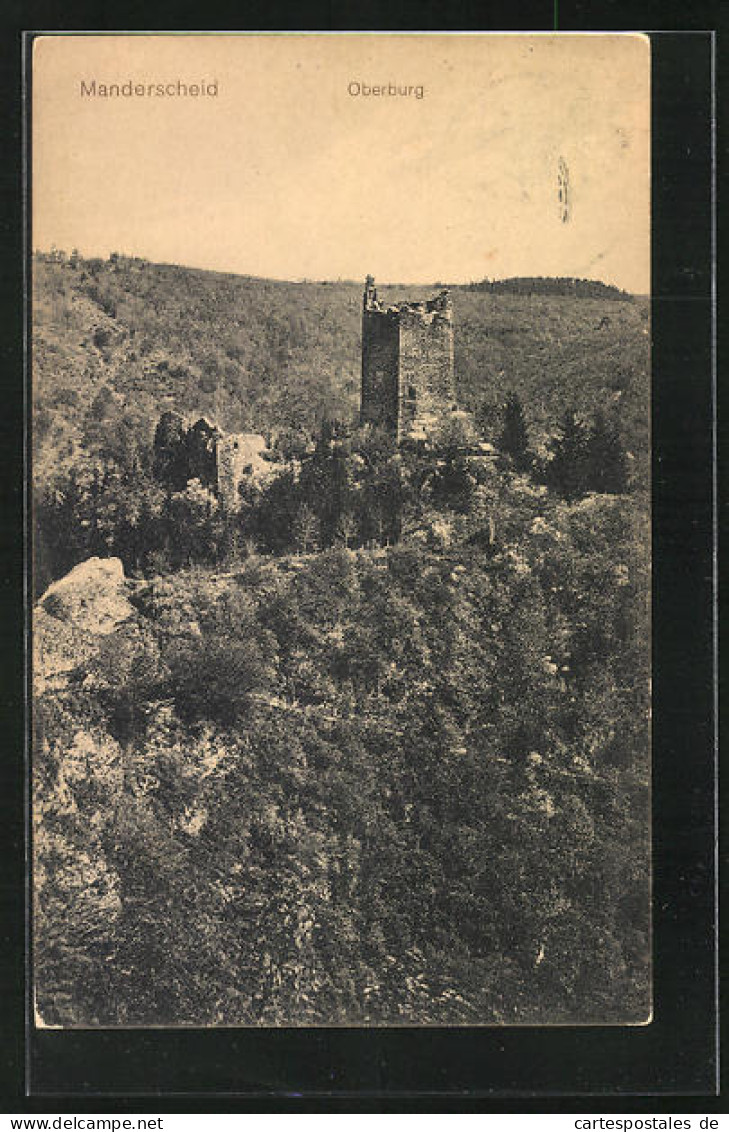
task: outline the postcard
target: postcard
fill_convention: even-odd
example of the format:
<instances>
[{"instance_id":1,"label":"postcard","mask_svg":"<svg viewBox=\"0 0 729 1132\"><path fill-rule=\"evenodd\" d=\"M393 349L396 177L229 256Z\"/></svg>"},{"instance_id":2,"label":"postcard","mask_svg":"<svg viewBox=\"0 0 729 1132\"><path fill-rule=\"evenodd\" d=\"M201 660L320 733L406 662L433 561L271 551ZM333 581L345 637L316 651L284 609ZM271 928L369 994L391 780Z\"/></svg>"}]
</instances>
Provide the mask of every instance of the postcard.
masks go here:
<instances>
[{"instance_id":1,"label":"postcard","mask_svg":"<svg viewBox=\"0 0 729 1132\"><path fill-rule=\"evenodd\" d=\"M640 34L86 33L36 36L32 64L33 869L33 1002L38 1027L310 1027L640 1025L651 1021L650 696L650 41Z\"/></svg>"}]
</instances>

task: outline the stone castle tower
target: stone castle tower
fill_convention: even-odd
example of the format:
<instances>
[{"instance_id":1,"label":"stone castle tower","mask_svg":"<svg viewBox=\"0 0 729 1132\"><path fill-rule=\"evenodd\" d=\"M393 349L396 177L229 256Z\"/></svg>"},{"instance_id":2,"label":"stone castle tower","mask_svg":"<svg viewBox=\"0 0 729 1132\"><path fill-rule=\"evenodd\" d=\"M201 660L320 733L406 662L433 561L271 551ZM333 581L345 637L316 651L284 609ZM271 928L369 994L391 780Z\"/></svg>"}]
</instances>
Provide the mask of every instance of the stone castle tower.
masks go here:
<instances>
[{"instance_id":1,"label":"stone castle tower","mask_svg":"<svg viewBox=\"0 0 729 1132\"><path fill-rule=\"evenodd\" d=\"M372 276L367 276L363 300L361 421L382 427L399 441L403 439L425 439L455 407L454 376L454 348L452 306L447 290L426 302L402 302L388 306L379 301Z\"/></svg>"}]
</instances>

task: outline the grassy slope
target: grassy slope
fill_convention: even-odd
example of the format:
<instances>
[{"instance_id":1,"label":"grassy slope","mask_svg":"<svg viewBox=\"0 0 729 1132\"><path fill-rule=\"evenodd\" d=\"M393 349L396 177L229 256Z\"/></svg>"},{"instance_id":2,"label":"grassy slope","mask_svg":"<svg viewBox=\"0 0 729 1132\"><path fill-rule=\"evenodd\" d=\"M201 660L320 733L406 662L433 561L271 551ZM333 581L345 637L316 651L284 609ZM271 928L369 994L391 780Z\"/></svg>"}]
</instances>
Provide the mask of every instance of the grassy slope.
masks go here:
<instances>
[{"instance_id":1,"label":"grassy slope","mask_svg":"<svg viewBox=\"0 0 729 1132\"><path fill-rule=\"evenodd\" d=\"M34 266L34 381L36 401L36 461L41 480L83 446L91 406L105 386L116 395L141 443L148 440L161 408L211 414L231 430L300 426L310 430L323 414L349 419L357 412L359 393L361 285L274 281L136 261L80 261L77 267L40 260ZM572 405L589 414L600 408L617 408L628 447L637 452L647 448L649 336L647 303L564 297L494 295L453 288L459 399L470 410L490 405L494 431L498 430L498 410L513 389L521 394L537 438L554 427L563 409ZM383 297L425 297L433 288L384 288Z\"/></svg>"}]
</instances>

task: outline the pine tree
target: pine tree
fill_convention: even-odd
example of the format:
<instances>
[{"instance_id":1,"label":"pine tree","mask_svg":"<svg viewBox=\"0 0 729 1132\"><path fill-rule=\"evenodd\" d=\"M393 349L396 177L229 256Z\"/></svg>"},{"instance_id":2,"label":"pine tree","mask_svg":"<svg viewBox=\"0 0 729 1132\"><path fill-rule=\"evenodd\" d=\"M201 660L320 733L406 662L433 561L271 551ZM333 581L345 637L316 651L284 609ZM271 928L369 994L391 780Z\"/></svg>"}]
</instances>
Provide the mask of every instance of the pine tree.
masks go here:
<instances>
[{"instance_id":1,"label":"pine tree","mask_svg":"<svg viewBox=\"0 0 729 1132\"><path fill-rule=\"evenodd\" d=\"M588 482L588 444L589 436L587 428L579 419L573 409L565 411L560 427L560 432L551 442L552 458L545 469L546 483L566 500L574 500L585 494L590 488Z\"/></svg>"},{"instance_id":2,"label":"pine tree","mask_svg":"<svg viewBox=\"0 0 729 1132\"><path fill-rule=\"evenodd\" d=\"M499 440L499 447L502 454L507 457L514 469L518 472L525 473L531 469L533 462L533 456L529 447L528 433L522 404L517 394L513 393L505 406L503 427Z\"/></svg>"},{"instance_id":3,"label":"pine tree","mask_svg":"<svg viewBox=\"0 0 729 1132\"><path fill-rule=\"evenodd\" d=\"M293 530L293 538L296 549L300 554L310 553L318 548L320 529L316 513L304 502L299 508L295 520Z\"/></svg>"},{"instance_id":4,"label":"pine tree","mask_svg":"<svg viewBox=\"0 0 729 1132\"><path fill-rule=\"evenodd\" d=\"M627 469L626 456L618 427L614 421L608 421L603 412L599 410L589 435L587 447L587 474L589 489L598 493L619 494L625 492L627 487Z\"/></svg>"}]
</instances>

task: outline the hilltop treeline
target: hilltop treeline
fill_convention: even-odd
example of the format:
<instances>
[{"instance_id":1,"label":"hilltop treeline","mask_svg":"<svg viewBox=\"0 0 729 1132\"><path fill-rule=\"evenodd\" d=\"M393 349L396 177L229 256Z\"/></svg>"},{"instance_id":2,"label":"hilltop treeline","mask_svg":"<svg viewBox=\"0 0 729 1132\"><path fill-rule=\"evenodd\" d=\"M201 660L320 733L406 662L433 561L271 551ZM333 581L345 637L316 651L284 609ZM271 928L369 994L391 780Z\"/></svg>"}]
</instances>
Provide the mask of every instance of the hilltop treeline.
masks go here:
<instances>
[{"instance_id":1,"label":"hilltop treeline","mask_svg":"<svg viewBox=\"0 0 729 1132\"><path fill-rule=\"evenodd\" d=\"M513 277L513 278L493 280L485 279L468 285L468 290L481 291L493 294L534 295L557 295L584 298L604 299L616 301L632 301L632 297L629 293L614 286L595 280L572 277Z\"/></svg>"}]
</instances>

